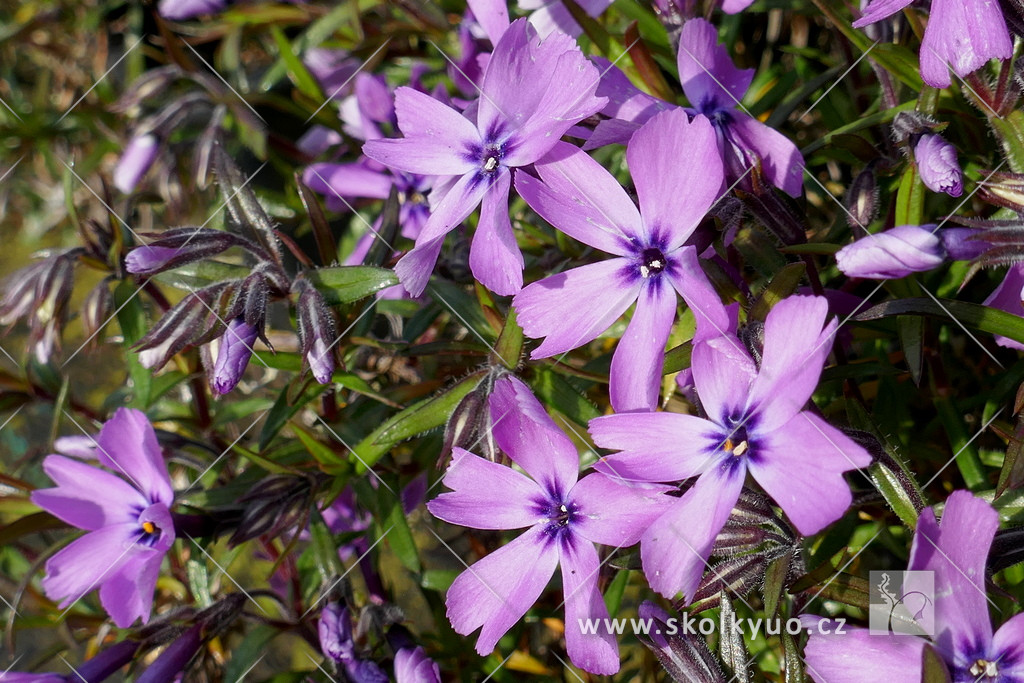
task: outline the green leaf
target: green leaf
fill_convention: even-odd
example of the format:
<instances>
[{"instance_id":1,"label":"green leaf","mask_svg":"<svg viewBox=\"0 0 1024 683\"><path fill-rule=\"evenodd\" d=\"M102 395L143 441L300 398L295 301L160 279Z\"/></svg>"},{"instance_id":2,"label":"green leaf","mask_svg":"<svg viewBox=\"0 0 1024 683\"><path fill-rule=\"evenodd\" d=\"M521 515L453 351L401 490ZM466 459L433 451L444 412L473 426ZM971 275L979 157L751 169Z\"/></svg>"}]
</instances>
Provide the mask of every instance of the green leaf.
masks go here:
<instances>
[{"instance_id":1,"label":"green leaf","mask_svg":"<svg viewBox=\"0 0 1024 683\"><path fill-rule=\"evenodd\" d=\"M211 606L213 602L209 586L209 574L205 563L194 558L191 558L186 561L186 574L190 590L192 595L196 600L197 605L203 608Z\"/></svg>"},{"instance_id":2,"label":"green leaf","mask_svg":"<svg viewBox=\"0 0 1024 683\"><path fill-rule=\"evenodd\" d=\"M764 611L766 616L770 618L776 613L792 560L792 551L788 551L770 562L767 567L762 590L764 601Z\"/></svg>"},{"instance_id":3,"label":"green leaf","mask_svg":"<svg viewBox=\"0 0 1024 683\"><path fill-rule=\"evenodd\" d=\"M383 533L387 533L384 540L408 570L418 574L422 568L418 556L418 552L401 503L400 497L392 496L390 504L386 508L386 515L379 521Z\"/></svg>"},{"instance_id":4,"label":"green leaf","mask_svg":"<svg viewBox=\"0 0 1024 683\"><path fill-rule=\"evenodd\" d=\"M922 674L921 683L950 683L951 679L943 659L930 644L926 643L923 648L922 657Z\"/></svg>"},{"instance_id":5,"label":"green leaf","mask_svg":"<svg viewBox=\"0 0 1024 683\"><path fill-rule=\"evenodd\" d=\"M1007 162L1013 171L1019 173L1024 172L1024 113L1019 110L1011 111L1006 117L989 116L989 121L1001 141L1006 152ZM983 107L982 110L988 113L987 109Z\"/></svg>"},{"instance_id":6,"label":"green leaf","mask_svg":"<svg viewBox=\"0 0 1024 683\"><path fill-rule=\"evenodd\" d=\"M356 459L356 474L362 474L394 446L403 440L408 439L445 424L458 403L479 384L483 374L477 371L438 395L419 402L391 417L354 447Z\"/></svg>"},{"instance_id":7,"label":"green leaf","mask_svg":"<svg viewBox=\"0 0 1024 683\"><path fill-rule=\"evenodd\" d=\"M897 192L895 206L895 225L919 225L923 223L925 188L918 172L916 163L908 163L901 177L899 188Z\"/></svg>"},{"instance_id":8,"label":"green leaf","mask_svg":"<svg viewBox=\"0 0 1024 683\"><path fill-rule=\"evenodd\" d=\"M420 582L421 587L425 589L441 592L446 592L457 577L461 572L457 570L433 570L429 569L423 572Z\"/></svg>"},{"instance_id":9,"label":"green leaf","mask_svg":"<svg viewBox=\"0 0 1024 683\"><path fill-rule=\"evenodd\" d=\"M974 492L987 486L987 478L972 436L965 427L962 413L951 396L943 395L938 392L934 392L934 404L937 410L939 419L945 430L953 453L956 454L955 461L967 487Z\"/></svg>"},{"instance_id":10,"label":"green leaf","mask_svg":"<svg viewBox=\"0 0 1024 683\"><path fill-rule=\"evenodd\" d=\"M280 56L286 67L289 76L300 92L318 103L324 101L325 97L316 81L294 51L286 36L279 26L271 25L270 30L273 38L278 47Z\"/></svg>"},{"instance_id":11,"label":"green leaf","mask_svg":"<svg viewBox=\"0 0 1024 683\"><path fill-rule=\"evenodd\" d=\"M897 325L900 341L904 352L904 356L913 380L916 385L920 385L922 374L924 357L923 350L924 318L913 316L902 316L897 318Z\"/></svg>"},{"instance_id":12,"label":"green leaf","mask_svg":"<svg viewBox=\"0 0 1024 683\"><path fill-rule=\"evenodd\" d=\"M543 402L559 411L580 425L587 425L589 421L601 415L600 411L587 398L582 395L565 379L548 368L539 368L530 384L538 396Z\"/></svg>"},{"instance_id":13,"label":"green leaf","mask_svg":"<svg viewBox=\"0 0 1024 683\"><path fill-rule=\"evenodd\" d=\"M142 366L138 359L138 355L131 347L141 339L147 329L145 313L139 299L137 289L132 282L126 280L120 283L113 291L114 304L119 326L122 332L124 352L127 360L129 376L133 389L129 403L130 407L144 409L149 406L152 393L152 371Z\"/></svg>"},{"instance_id":14,"label":"green leaf","mask_svg":"<svg viewBox=\"0 0 1024 683\"><path fill-rule=\"evenodd\" d=\"M292 422L291 428L305 448L321 466L324 472L333 475L347 473L352 470L349 461L319 441L304 428Z\"/></svg>"},{"instance_id":15,"label":"green leaf","mask_svg":"<svg viewBox=\"0 0 1024 683\"><path fill-rule=\"evenodd\" d=\"M677 346L666 352L663 373L665 375L684 370L691 366L693 347L692 339Z\"/></svg>"},{"instance_id":16,"label":"green leaf","mask_svg":"<svg viewBox=\"0 0 1024 683\"><path fill-rule=\"evenodd\" d=\"M621 570L615 576L609 584L604 594L604 600L607 608L610 615L616 615L619 611L625 591L630 575L630 570Z\"/></svg>"},{"instance_id":17,"label":"green leaf","mask_svg":"<svg viewBox=\"0 0 1024 683\"><path fill-rule=\"evenodd\" d=\"M872 321L900 315L921 315L956 321L966 326L996 335L1004 336L1024 344L1024 318L999 310L976 304L945 299L912 298L885 302L873 307L854 318L859 321Z\"/></svg>"},{"instance_id":18,"label":"green leaf","mask_svg":"<svg viewBox=\"0 0 1024 683\"><path fill-rule=\"evenodd\" d=\"M392 270L370 266L339 266L337 267L321 268L306 273L305 277L312 282L330 304L344 304L360 300L388 287L398 284L398 279Z\"/></svg>"},{"instance_id":19,"label":"green leaf","mask_svg":"<svg viewBox=\"0 0 1024 683\"><path fill-rule=\"evenodd\" d=\"M242 642L232 649L231 656L226 665L223 680L228 681L240 681L258 661L264 658L268 651L268 644L281 632L278 627L265 624L259 624L250 629Z\"/></svg>"},{"instance_id":20,"label":"green leaf","mask_svg":"<svg viewBox=\"0 0 1024 683\"><path fill-rule=\"evenodd\" d=\"M762 291L750 311L750 317L755 320L764 321L772 307L783 299L793 294L797 289L806 272L806 264L802 262L788 264L782 268Z\"/></svg>"},{"instance_id":21,"label":"green leaf","mask_svg":"<svg viewBox=\"0 0 1024 683\"><path fill-rule=\"evenodd\" d=\"M325 583L332 581L335 577L344 575L345 569L340 560L337 547L330 531L326 525L319 511L314 511L309 526L313 554L321 580Z\"/></svg>"},{"instance_id":22,"label":"green leaf","mask_svg":"<svg viewBox=\"0 0 1024 683\"><path fill-rule=\"evenodd\" d=\"M806 683L806 678L798 646L794 638L787 630L783 629L781 635L784 657L784 670L785 674L784 683Z\"/></svg>"},{"instance_id":23,"label":"green leaf","mask_svg":"<svg viewBox=\"0 0 1024 683\"><path fill-rule=\"evenodd\" d=\"M503 327L495 346L499 362L510 370L514 370L520 363L524 338L524 334L516 319L516 312L514 308L510 308Z\"/></svg>"},{"instance_id":24,"label":"green leaf","mask_svg":"<svg viewBox=\"0 0 1024 683\"><path fill-rule=\"evenodd\" d=\"M310 401L316 398L326 390L325 386L314 383L308 384L294 402L289 397L289 391L282 391L267 415L260 435L259 450L264 451L278 433L291 418Z\"/></svg>"}]
</instances>

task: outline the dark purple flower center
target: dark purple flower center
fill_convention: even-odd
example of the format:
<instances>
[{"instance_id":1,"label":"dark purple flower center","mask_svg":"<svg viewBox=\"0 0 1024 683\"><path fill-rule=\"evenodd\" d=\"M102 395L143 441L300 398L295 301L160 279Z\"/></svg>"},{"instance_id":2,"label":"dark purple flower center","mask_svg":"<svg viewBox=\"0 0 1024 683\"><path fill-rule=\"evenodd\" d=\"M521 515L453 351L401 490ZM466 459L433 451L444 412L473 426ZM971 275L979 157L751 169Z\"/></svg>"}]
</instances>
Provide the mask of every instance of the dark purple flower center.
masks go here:
<instances>
[{"instance_id":1,"label":"dark purple flower center","mask_svg":"<svg viewBox=\"0 0 1024 683\"><path fill-rule=\"evenodd\" d=\"M497 170L500 165L501 160L504 155L503 146L495 145L488 145L484 147L481 156L481 168L483 173L488 174L492 174Z\"/></svg>"},{"instance_id":2,"label":"dark purple flower center","mask_svg":"<svg viewBox=\"0 0 1024 683\"><path fill-rule=\"evenodd\" d=\"M576 503L563 500L559 497L554 497L541 504L541 514L549 520L545 528L545 533L553 537L560 537L567 531L578 514L579 507Z\"/></svg>"},{"instance_id":3,"label":"dark purple flower center","mask_svg":"<svg viewBox=\"0 0 1024 683\"><path fill-rule=\"evenodd\" d=\"M647 278L660 274L668 265L668 260L662 251L655 247L650 247L643 250L640 256L640 273L642 277Z\"/></svg>"},{"instance_id":4,"label":"dark purple flower center","mask_svg":"<svg viewBox=\"0 0 1024 683\"><path fill-rule=\"evenodd\" d=\"M145 521L141 523L141 534L137 542L138 543L148 547L155 545L162 535L162 529L151 521Z\"/></svg>"},{"instance_id":5,"label":"dark purple flower center","mask_svg":"<svg viewBox=\"0 0 1024 683\"><path fill-rule=\"evenodd\" d=\"M723 432L718 441L717 447L723 455L730 456L730 461L744 457L756 457L756 446L755 441L749 433L751 418L744 416L733 416L728 418L723 426Z\"/></svg>"}]
</instances>

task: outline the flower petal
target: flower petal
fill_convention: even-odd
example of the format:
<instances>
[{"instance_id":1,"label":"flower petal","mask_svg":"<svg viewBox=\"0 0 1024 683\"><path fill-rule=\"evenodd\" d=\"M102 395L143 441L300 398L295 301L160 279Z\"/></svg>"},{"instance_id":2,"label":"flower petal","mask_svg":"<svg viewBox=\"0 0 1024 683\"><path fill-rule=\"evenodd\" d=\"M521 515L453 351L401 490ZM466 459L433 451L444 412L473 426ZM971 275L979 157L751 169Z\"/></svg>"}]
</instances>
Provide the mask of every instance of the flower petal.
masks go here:
<instances>
[{"instance_id":1,"label":"flower petal","mask_svg":"<svg viewBox=\"0 0 1024 683\"><path fill-rule=\"evenodd\" d=\"M610 327L638 297L641 286L640 278L633 275L631 262L622 258L613 258L553 275L529 285L516 295L513 301L519 323L527 336L534 338L546 337L544 342L532 351L531 358L536 359L560 354L589 343Z\"/></svg>"},{"instance_id":2,"label":"flower petal","mask_svg":"<svg viewBox=\"0 0 1024 683\"><path fill-rule=\"evenodd\" d=\"M559 545L559 551L565 606L565 635L567 652L573 664L591 673L609 675L616 673L619 668L618 646L614 635L604 629L598 628L595 633L583 633L583 623L603 623L610 616L597 584L600 573L600 561L592 543L575 535L567 535Z\"/></svg>"},{"instance_id":3,"label":"flower petal","mask_svg":"<svg viewBox=\"0 0 1024 683\"><path fill-rule=\"evenodd\" d=\"M756 368L752 359L735 337L721 336L694 344L691 366L695 385L703 407L712 421L724 426L730 418L735 418L746 405L751 385L756 376Z\"/></svg>"},{"instance_id":4,"label":"flower petal","mask_svg":"<svg viewBox=\"0 0 1024 683\"><path fill-rule=\"evenodd\" d=\"M613 355L610 371L610 395L611 403L616 412L651 411L657 407L666 345L672 325L676 318L677 300L676 293L666 278L644 280L634 314Z\"/></svg>"},{"instance_id":5,"label":"flower petal","mask_svg":"<svg viewBox=\"0 0 1024 683\"><path fill-rule=\"evenodd\" d=\"M687 98L698 111L708 113L718 110L731 110L736 108L750 86L754 73L753 69L737 69L725 46L719 44L717 30L711 23L702 18L694 18L685 23L680 34L677 61L680 81Z\"/></svg>"},{"instance_id":6,"label":"flower petal","mask_svg":"<svg viewBox=\"0 0 1024 683\"><path fill-rule=\"evenodd\" d=\"M400 127L405 137L398 139L379 139L366 141L363 146L363 154L389 167L425 175L459 175L473 170L478 164L469 152L480 143L480 137L473 124L460 113L426 94L407 87L399 87L396 92L396 108Z\"/></svg>"},{"instance_id":7,"label":"flower petal","mask_svg":"<svg viewBox=\"0 0 1024 683\"><path fill-rule=\"evenodd\" d=\"M825 360L830 352L837 325L834 318L826 325L828 314L828 301L823 297L791 296L779 302L769 313L765 321L764 334L764 345L760 370L750 389L749 405L759 407L759 429L769 431L789 422L806 404L817 386Z\"/></svg>"},{"instance_id":8,"label":"flower petal","mask_svg":"<svg viewBox=\"0 0 1024 683\"><path fill-rule=\"evenodd\" d=\"M860 19L853 23L854 28L862 28L867 25L884 19L900 11L904 8L911 4L912 0L873 0L865 9Z\"/></svg>"},{"instance_id":9,"label":"flower petal","mask_svg":"<svg viewBox=\"0 0 1024 683\"><path fill-rule=\"evenodd\" d=\"M164 552L146 549L132 554L129 560L118 570L105 579L100 590L101 603L118 627L125 628L131 626L139 618L143 624L148 623L152 608L153 595L163 558Z\"/></svg>"},{"instance_id":10,"label":"flower petal","mask_svg":"<svg viewBox=\"0 0 1024 683\"><path fill-rule=\"evenodd\" d=\"M59 607L63 609L100 585L132 558L134 554L140 551L135 542L139 535L139 525L134 523L107 526L83 535L58 552L46 562L46 575L42 581L43 590L50 599L60 601Z\"/></svg>"},{"instance_id":11,"label":"flower petal","mask_svg":"<svg viewBox=\"0 0 1024 683\"><path fill-rule=\"evenodd\" d=\"M1024 614L1017 614L1002 625L995 633L992 640L992 653L998 660L998 668L1000 673L1009 680L1024 680Z\"/></svg>"},{"instance_id":12,"label":"flower petal","mask_svg":"<svg viewBox=\"0 0 1024 683\"><path fill-rule=\"evenodd\" d=\"M602 458L594 468L610 476L632 481L655 482L673 482L701 474L710 464L704 444L715 446L718 442L718 431L712 423L696 416L662 412L658 413L637 413L602 416L590 421L589 430L597 446L622 451Z\"/></svg>"},{"instance_id":13,"label":"flower petal","mask_svg":"<svg viewBox=\"0 0 1024 683\"><path fill-rule=\"evenodd\" d=\"M719 337L734 337L737 326L737 309L730 310L722 304L720 297L701 268L696 248L688 245L677 250L671 255L672 267L667 273L674 287L695 315L698 327L693 342Z\"/></svg>"},{"instance_id":14,"label":"flower petal","mask_svg":"<svg viewBox=\"0 0 1024 683\"><path fill-rule=\"evenodd\" d=\"M535 166L543 184L521 170L516 173L516 189L532 208L559 230L584 243L611 254L625 256L631 253L630 238L642 235L641 218L638 210L615 178L596 161L574 145L559 142Z\"/></svg>"},{"instance_id":15,"label":"flower petal","mask_svg":"<svg viewBox=\"0 0 1024 683\"><path fill-rule=\"evenodd\" d=\"M910 556L909 569L934 572L936 646L948 661L952 661L958 652L985 651L992 637L985 583L985 563L999 523L998 513L986 502L967 491L957 491L948 496L940 524L936 523L933 508L926 508L919 517Z\"/></svg>"},{"instance_id":16,"label":"flower petal","mask_svg":"<svg viewBox=\"0 0 1024 683\"><path fill-rule=\"evenodd\" d=\"M685 111L676 109L657 114L634 134L627 149L627 161L637 192L641 214L648 235L663 237L666 241L666 250L673 250L687 240L719 195L723 184L723 166L715 132L707 118L699 115L690 122Z\"/></svg>"},{"instance_id":17,"label":"flower petal","mask_svg":"<svg viewBox=\"0 0 1024 683\"><path fill-rule=\"evenodd\" d=\"M547 492L565 495L577 481L579 466L579 455L573 443L555 423L527 386L520 380L512 376L506 376L496 382L489 400L493 434L498 446L532 477Z\"/></svg>"},{"instance_id":18,"label":"flower petal","mask_svg":"<svg viewBox=\"0 0 1024 683\"><path fill-rule=\"evenodd\" d=\"M693 598L704 570L715 539L723 527L738 499L745 475L745 468L741 461L727 461L713 467L700 476L695 485L670 507L668 511L653 523L641 539L641 555L645 574L652 589L671 599L681 590L687 603Z\"/></svg>"},{"instance_id":19,"label":"flower petal","mask_svg":"<svg viewBox=\"0 0 1024 683\"><path fill-rule=\"evenodd\" d=\"M472 273L478 281L492 291L500 295L514 295L522 289L524 261L511 226L508 204L508 198L511 181L511 171L502 166L493 179L488 181L488 186L482 200L482 205L477 228L472 241L469 262Z\"/></svg>"},{"instance_id":20,"label":"flower petal","mask_svg":"<svg viewBox=\"0 0 1024 683\"><path fill-rule=\"evenodd\" d=\"M537 483L509 467L492 462L457 447L453 451L453 457L443 480L445 485L454 491L444 493L427 503L427 507L433 515L449 523L480 529L514 529L530 526L541 520L534 501L544 499L544 492ZM494 496L494 491L501 491L501 497Z\"/></svg>"},{"instance_id":21,"label":"flower petal","mask_svg":"<svg viewBox=\"0 0 1024 683\"><path fill-rule=\"evenodd\" d=\"M1009 59L1013 54L1013 44L999 4L990 0L938 0L932 3L931 13L920 48L920 65L922 77L927 84L939 88L948 87L951 83L949 67L959 76L964 76L982 67L991 59Z\"/></svg>"},{"instance_id":22,"label":"flower petal","mask_svg":"<svg viewBox=\"0 0 1024 683\"><path fill-rule=\"evenodd\" d=\"M149 505L144 496L121 478L92 466L59 455L51 455L44 460L43 469L58 486L54 488L32 491L31 501L70 525L92 531L106 526L136 522L139 510Z\"/></svg>"},{"instance_id":23,"label":"flower petal","mask_svg":"<svg viewBox=\"0 0 1024 683\"><path fill-rule=\"evenodd\" d=\"M340 197L367 198L386 199L393 184L393 179L390 174L369 168L365 163L349 163L345 164L325 163L317 163L309 166L303 171L303 182L313 190L325 195L328 199Z\"/></svg>"},{"instance_id":24,"label":"flower petal","mask_svg":"<svg viewBox=\"0 0 1024 683\"><path fill-rule=\"evenodd\" d=\"M580 516L573 521L573 528L578 535L590 541L617 548L628 547L638 542L644 531L678 499L663 494L673 487L646 485L627 485L614 475L608 476L596 472L585 477L576 484L571 493L572 499L581 505Z\"/></svg>"},{"instance_id":25,"label":"flower petal","mask_svg":"<svg viewBox=\"0 0 1024 683\"><path fill-rule=\"evenodd\" d=\"M467 0L467 5L493 45L496 45L510 24L508 9L505 0Z\"/></svg>"},{"instance_id":26,"label":"flower petal","mask_svg":"<svg viewBox=\"0 0 1024 683\"><path fill-rule=\"evenodd\" d=\"M988 306L1002 310L1018 316L1024 317L1024 264L1018 263L1009 267L1002 282L983 303ZM1024 350L1024 344L1003 336L996 335L995 339L996 343L1005 347Z\"/></svg>"},{"instance_id":27,"label":"flower petal","mask_svg":"<svg viewBox=\"0 0 1024 683\"><path fill-rule=\"evenodd\" d=\"M754 152L760 157L762 170L770 183L793 197L799 197L802 191L805 162L798 148L790 139L754 118L738 112L727 127L734 143L746 150Z\"/></svg>"},{"instance_id":28,"label":"flower petal","mask_svg":"<svg viewBox=\"0 0 1024 683\"><path fill-rule=\"evenodd\" d=\"M136 409L119 408L111 419L105 423L97 437L97 456L100 463L119 473L123 473L151 502L161 502L169 506L173 503L173 491L166 465L153 427L144 413Z\"/></svg>"},{"instance_id":29,"label":"flower petal","mask_svg":"<svg viewBox=\"0 0 1024 683\"><path fill-rule=\"evenodd\" d=\"M811 634L804 650L804 658L807 665L807 672L816 683L863 683L867 681L922 681L922 668L924 640L915 636L901 635L873 634L868 629L844 626L837 623L805 615L800 620ZM819 631L818 623L822 621L827 622L821 628L832 632L828 634ZM834 632L841 628L843 633Z\"/></svg>"},{"instance_id":30,"label":"flower petal","mask_svg":"<svg viewBox=\"0 0 1024 683\"><path fill-rule=\"evenodd\" d=\"M448 618L457 634L466 635L483 626L475 650L482 656L490 654L501 637L521 618L537 599L548 583L558 562L558 550L545 531L545 525L539 525L530 529L514 540L478 561L457 577L448 590L446 601Z\"/></svg>"},{"instance_id":31,"label":"flower petal","mask_svg":"<svg viewBox=\"0 0 1024 683\"><path fill-rule=\"evenodd\" d=\"M841 472L870 465L871 457L864 448L813 413L801 412L785 425L764 436L759 436L754 450L749 457L749 469L753 477L786 513L798 530L805 536L815 533L842 516L853 498Z\"/></svg>"}]
</instances>

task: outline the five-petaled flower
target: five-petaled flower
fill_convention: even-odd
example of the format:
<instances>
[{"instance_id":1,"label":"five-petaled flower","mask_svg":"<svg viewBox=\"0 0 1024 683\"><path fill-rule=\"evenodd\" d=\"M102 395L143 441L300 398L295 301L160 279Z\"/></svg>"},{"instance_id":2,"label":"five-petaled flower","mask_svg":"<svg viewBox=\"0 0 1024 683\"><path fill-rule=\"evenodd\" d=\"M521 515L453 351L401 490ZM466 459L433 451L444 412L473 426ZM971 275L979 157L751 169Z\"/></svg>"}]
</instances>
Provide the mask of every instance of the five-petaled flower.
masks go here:
<instances>
[{"instance_id":1,"label":"five-petaled flower","mask_svg":"<svg viewBox=\"0 0 1024 683\"><path fill-rule=\"evenodd\" d=\"M497 44L484 73L480 97L476 104L476 122L426 94L404 86L397 89L395 106L403 138L371 140L363 145L365 155L389 167L415 174L438 176L431 194L432 212L417 240L416 245L395 267L402 283L410 293L417 297L425 288L446 234L459 225L482 202L482 208L469 259L474 276L492 291L506 296L518 292L522 285L523 258L515 239L507 206L512 170L538 161L573 124L599 110L605 101L594 96L600 75L569 36L555 33L541 42L525 18L512 23Z\"/></svg>"},{"instance_id":2,"label":"five-petaled flower","mask_svg":"<svg viewBox=\"0 0 1024 683\"><path fill-rule=\"evenodd\" d=\"M174 495L167 469L153 428L144 414L137 410L120 408L95 437L95 456L101 464L117 474L59 455L49 455L42 466L58 487L34 491L31 496L33 502L63 521L89 532L71 543L48 560L42 585L48 597L60 601L60 607L65 608L99 586L101 603L118 627L129 627L137 618L148 623L153 601L153 593L163 558L175 539L175 531L170 511Z\"/></svg>"},{"instance_id":3,"label":"five-petaled flower","mask_svg":"<svg viewBox=\"0 0 1024 683\"><path fill-rule=\"evenodd\" d=\"M678 291L692 308L717 310L721 303L700 268L695 247L686 243L720 193L724 174L711 124L702 115L689 122L686 112L678 109L658 114L633 135L626 154L638 197L639 209L611 174L585 153L566 143L560 143L535 167L543 183L524 173L517 174L516 188L533 209L562 232L616 257L556 274L526 286L513 300L519 323L528 336L546 338L532 353L533 359L558 355L592 341L623 315L632 303L637 302L635 313L613 356L610 374L611 403L617 411L650 410L656 406L665 346L676 315Z\"/></svg>"},{"instance_id":4,"label":"five-petaled flower","mask_svg":"<svg viewBox=\"0 0 1024 683\"><path fill-rule=\"evenodd\" d=\"M919 517L910 556L908 570L932 572L934 584L934 646L955 682L996 683L1024 683L1024 613L1011 618L993 633L988 607L985 564L999 523L999 515L987 502L962 489L949 495L939 524L932 508L925 509ZM812 634L805 648L808 674L819 683L867 683L881 680L921 681L923 673L923 651L928 641L919 636L873 633L861 628L852 628L839 635L831 624L823 629L808 629ZM819 617L803 616L804 625L812 627L819 621Z\"/></svg>"},{"instance_id":5,"label":"five-petaled flower","mask_svg":"<svg viewBox=\"0 0 1024 683\"><path fill-rule=\"evenodd\" d=\"M760 368L734 336L703 335L693 350L692 369L696 389L707 417L669 413L621 414L596 418L589 423L596 445L622 451L601 460L596 469L637 482L673 482L697 476L696 483L643 533L640 556L651 587L668 598L681 591L689 602L693 597L714 542L739 497L747 472L776 501L803 535L815 533L841 516L852 500L842 472L869 465L871 458L867 451L805 406L815 389L837 327L836 321L826 322L828 307L825 298L797 296L780 301L767 316L764 328L764 345Z\"/></svg>"},{"instance_id":6,"label":"five-petaled flower","mask_svg":"<svg viewBox=\"0 0 1024 683\"><path fill-rule=\"evenodd\" d=\"M662 487L633 488L603 474L591 474L578 481L579 456L574 445L549 417L527 386L514 377L499 379L490 399L495 439L502 450L530 476L457 447L443 482L452 490L427 503L431 513L448 522L481 529L527 529L521 536L473 564L454 581L447 594L448 616L456 632L466 635L482 627L476 649L482 656L491 652L500 638L527 612L547 585L556 567L560 565L564 595L567 651L574 664L592 673L611 674L620 668L615 637L606 632L585 634L579 625L588 619L606 619L609 614L598 588L600 563L594 543L620 547L632 545L672 499L661 494Z\"/></svg>"}]
</instances>

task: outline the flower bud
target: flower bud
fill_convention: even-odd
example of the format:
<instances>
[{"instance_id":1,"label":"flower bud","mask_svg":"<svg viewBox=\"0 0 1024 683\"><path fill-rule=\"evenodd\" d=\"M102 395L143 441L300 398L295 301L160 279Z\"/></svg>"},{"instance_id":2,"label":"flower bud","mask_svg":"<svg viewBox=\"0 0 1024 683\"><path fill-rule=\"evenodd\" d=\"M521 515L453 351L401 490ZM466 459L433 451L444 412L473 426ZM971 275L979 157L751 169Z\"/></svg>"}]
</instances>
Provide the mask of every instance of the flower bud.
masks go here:
<instances>
[{"instance_id":1,"label":"flower bud","mask_svg":"<svg viewBox=\"0 0 1024 683\"><path fill-rule=\"evenodd\" d=\"M940 239L933 231L935 226L920 226L907 225L895 227L885 232L869 235L843 248L835 255L839 269L848 276L872 279L884 279L901 278L911 273L927 271L940 265L945 260L945 252Z\"/></svg>"},{"instance_id":2,"label":"flower bud","mask_svg":"<svg viewBox=\"0 0 1024 683\"><path fill-rule=\"evenodd\" d=\"M295 281L294 288L299 294L297 309L297 321L302 353L315 379L322 384L330 383L335 367L335 361L332 350L335 337L334 323L329 310L323 297L318 290L302 277Z\"/></svg>"},{"instance_id":3,"label":"flower bud","mask_svg":"<svg viewBox=\"0 0 1024 683\"><path fill-rule=\"evenodd\" d=\"M336 602L330 602L322 609L319 620L318 633L321 650L324 655L338 662L355 658L350 615L346 607Z\"/></svg>"},{"instance_id":4,"label":"flower bud","mask_svg":"<svg viewBox=\"0 0 1024 683\"><path fill-rule=\"evenodd\" d=\"M139 355L140 364L149 369L159 369L174 355L193 343L204 343L220 322L214 312L218 301L225 292L230 290L234 283L225 282L215 284L194 292L182 300L163 316L137 344L135 348Z\"/></svg>"},{"instance_id":5,"label":"flower bud","mask_svg":"<svg viewBox=\"0 0 1024 683\"><path fill-rule=\"evenodd\" d=\"M665 611L648 601L644 601L640 606L638 611L640 619L653 625L647 634L637 634L638 639L654 654L671 679L675 681L687 681L695 683L725 683L727 679L702 638L694 634L685 633L683 629L677 629L668 625L677 623Z\"/></svg>"},{"instance_id":6,"label":"flower bud","mask_svg":"<svg viewBox=\"0 0 1024 683\"><path fill-rule=\"evenodd\" d=\"M245 370L253 352L252 347L258 337L258 330L240 318L235 318L228 325L227 329L221 338L221 342L211 380L211 387L218 394L226 394L236 386Z\"/></svg>"},{"instance_id":7,"label":"flower bud","mask_svg":"<svg viewBox=\"0 0 1024 683\"><path fill-rule=\"evenodd\" d=\"M160 0L158 7L159 14L167 19L178 21L188 19L200 15L220 12L226 4L224 0Z\"/></svg>"},{"instance_id":8,"label":"flower bud","mask_svg":"<svg viewBox=\"0 0 1024 683\"><path fill-rule=\"evenodd\" d=\"M197 227L180 227L165 232L148 244L135 248L126 255L125 260L126 269L133 274L150 275L191 263L216 255L234 246L242 247L259 258L266 258L266 254L259 247L243 237L220 230Z\"/></svg>"},{"instance_id":9,"label":"flower bud","mask_svg":"<svg viewBox=\"0 0 1024 683\"><path fill-rule=\"evenodd\" d=\"M920 137L914 149L914 157L922 180L929 189L935 192L944 192L953 197L959 197L962 193L963 188L962 179L962 171L958 162L955 148L941 137L933 134L925 134Z\"/></svg>"},{"instance_id":10,"label":"flower bud","mask_svg":"<svg viewBox=\"0 0 1024 683\"><path fill-rule=\"evenodd\" d=\"M967 261L975 259L987 250L991 245L986 241L972 238L982 234L983 230L972 228L946 228L939 230L938 234L949 259L959 261Z\"/></svg>"},{"instance_id":11,"label":"flower bud","mask_svg":"<svg viewBox=\"0 0 1024 683\"><path fill-rule=\"evenodd\" d=\"M440 683L440 674L438 666L435 662L428 658L420 646L413 649L401 649L396 653L394 665L394 675L396 683Z\"/></svg>"},{"instance_id":12,"label":"flower bud","mask_svg":"<svg viewBox=\"0 0 1024 683\"><path fill-rule=\"evenodd\" d=\"M153 134L136 135L124 150L114 171L113 181L116 188L125 194L131 193L156 159L159 147L159 142Z\"/></svg>"},{"instance_id":13,"label":"flower bud","mask_svg":"<svg viewBox=\"0 0 1024 683\"><path fill-rule=\"evenodd\" d=\"M94 338L99 334L113 312L113 297L109 287L108 280L105 279L95 287L88 294L82 304L80 313L82 322L86 333L90 338Z\"/></svg>"}]
</instances>

